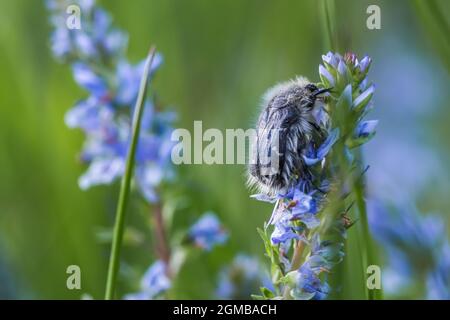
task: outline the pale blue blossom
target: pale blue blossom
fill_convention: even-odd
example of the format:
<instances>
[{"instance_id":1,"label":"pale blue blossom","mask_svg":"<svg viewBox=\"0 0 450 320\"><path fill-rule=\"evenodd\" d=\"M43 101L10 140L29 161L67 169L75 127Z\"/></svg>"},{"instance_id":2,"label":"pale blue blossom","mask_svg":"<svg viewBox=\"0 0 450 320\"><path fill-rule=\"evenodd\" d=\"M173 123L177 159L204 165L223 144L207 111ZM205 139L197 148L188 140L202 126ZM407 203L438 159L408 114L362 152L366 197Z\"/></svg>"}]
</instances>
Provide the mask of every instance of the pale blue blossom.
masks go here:
<instances>
[{"instance_id":1,"label":"pale blue blossom","mask_svg":"<svg viewBox=\"0 0 450 320\"><path fill-rule=\"evenodd\" d=\"M228 234L223 227L215 214L211 213L205 213L189 230L189 239L197 246L209 252L214 246L224 244L228 238Z\"/></svg>"}]
</instances>

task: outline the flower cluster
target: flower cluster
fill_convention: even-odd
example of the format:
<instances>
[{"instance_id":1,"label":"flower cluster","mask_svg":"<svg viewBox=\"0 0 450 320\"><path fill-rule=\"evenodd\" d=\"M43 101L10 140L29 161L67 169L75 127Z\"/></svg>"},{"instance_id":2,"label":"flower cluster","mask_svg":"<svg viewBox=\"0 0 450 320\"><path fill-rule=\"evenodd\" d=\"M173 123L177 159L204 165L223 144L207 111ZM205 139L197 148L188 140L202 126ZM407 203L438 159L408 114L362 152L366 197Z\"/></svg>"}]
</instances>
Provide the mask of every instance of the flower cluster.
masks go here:
<instances>
[{"instance_id":1,"label":"flower cluster","mask_svg":"<svg viewBox=\"0 0 450 320\"><path fill-rule=\"evenodd\" d=\"M326 281L326 274L330 272L331 268L342 260L344 255L342 242L337 240L345 237L346 230L351 224L344 214L334 214L333 230L338 231L339 237L332 237L333 240L321 240L320 227L325 219L322 214L328 203L327 197L334 185L338 185L342 191L345 187L344 181L338 181L341 177L338 172L342 166L337 159L344 158L351 165L355 160L351 149L359 146L368 141L375 133L377 121L363 121L364 117L370 109L374 86L368 83L367 74L372 59L364 57L360 62L354 54L339 55L331 52L322 57L324 62L319 67L319 74L322 81L317 86L324 88L333 88L325 101L318 124L328 133L324 141L312 141L302 156L308 172L304 178L298 179L296 185L288 192L272 198L265 195L254 195L258 200L276 202L269 224L275 225L270 237L265 235L265 231L260 232L266 243L266 251L278 273L273 275L283 289L278 291L285 299L325 299L331 291ZM337 153L343 153L341 158Z\"/></svg>"},{"instance_id":2,"label":"flower cluster","mask_svg":"<svg viewBox=\"0 0 450 320\"><path fill-rule=\"evenodd\" d=\"M87 91L88 96L78 102L66 114L65 121L68 127L82 129L86 138L81 156L81 160L89 165L88 170L79 179L79 188L86 189L92 186L112 183L123 175L131 131L131 120L145 61L134 64L129 63L126 58L127 36L124 32L114 27L110 15L96 5L94 0L81 0L77 2L81 12L81 29L69 29L66 25L67 16L65 10L73 1L48 0L46 5L52 14L51 19L54 30L51 38L53 54L61 60L71 64L74 78L78 85ZM150 203L159 200L155 189L166 179L174 175L170 165L170 152L172 144L170 140L171 126L175 117L174 113L157 111L153 100L146 101L136 157L135 180L144 198ZM151 67L152 75L162 63L161 55L157 54Z\"/></svg>"},{"instance_id":3,"label":"flower cluster","mask_svg":"<svg viewBox=\"0 0 450 320\"><path fill-rule=\"evenodd\" d=\"M66 0L47 0L47 7L52 14L51 19L54 30L51 38L53 54L62 61L71 64L74 78L78 85L88 93L87 97L79 101L66 113L65 120L68 127L82 129L86 138L81 159L89 165L88 169L79 179L79 188L86 189L95 185L110 184L124 174L126 158L131 138L132 117L144 69L145 60L134 65L127 61L125 54L127 35L112 25L112 20L107 12L95 5L95 0L80 0L76 2L81 12L80 29L70 29L66 24L67 15L66 10L74 2ZM175 113L158 111L154 102L149 99L145 102L135 158L135 182L145 199L151 203L159 200L156 188L166 179L170 179L173 175L170 158L172 143L170 137ZM171 286L173 278L179 266L172 265L180 262L180 257L174 258L170 256L162 256L148 268L142 279L139 292L126 295L125 299L161 299ZM209 252L216 245L226 243L228 234L213 213L206 213L188 231L188 242ZM162 63L161 55L156 54L150 67L151 77ZM164 225L158 225L159 232L164 232ZM181 244L177 250L181 252ZM167 239L157 239L163 242ZM160 208L160 203L155 206Z\"/></svg>"},{"instance_id":4,"label":"flower cluster","mask_svg":"<svg viewBox=\"0 0 450 320\"><path fill-rule=\"evenodd\" d=\"M397 294L414 285L414 281L421 279L426 279L426 292L422 295L431 299L450 299L450 246L445 228L445 223L439 216L431 214L423 215L413 206L404 206L400 208L393 208L389 209L373 199L369 207L370 226L377 241L382 244L388 258L388 264L384 273L383 283L386 294Z\"/></svg>"}]
</instances>

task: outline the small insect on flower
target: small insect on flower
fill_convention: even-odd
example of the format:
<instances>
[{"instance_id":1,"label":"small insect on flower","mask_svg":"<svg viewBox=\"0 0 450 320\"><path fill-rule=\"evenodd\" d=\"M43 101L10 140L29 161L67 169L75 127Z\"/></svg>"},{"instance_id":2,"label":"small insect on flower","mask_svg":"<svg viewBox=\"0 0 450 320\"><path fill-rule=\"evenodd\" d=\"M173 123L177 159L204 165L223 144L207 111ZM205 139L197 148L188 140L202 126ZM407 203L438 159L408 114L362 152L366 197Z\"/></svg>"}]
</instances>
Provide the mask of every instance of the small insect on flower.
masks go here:
<instances>
[{"instance_id":1,"label":"small insect on flower","mask_svg":"<svg viewBox=\"0 0 450 320\"><path fill-rule=\"evenodd\" d=\"M253 141L252 152L248 170L248 187L256 188L262 193L274 196L280 193L285 193L300 179L307 179L309 175L304 158L307 152L307 148L311 146L315 147L321 144L327 137L328 116L325 107L323 94L330 92L329 88L320 89L302 76L297 78L277 85L270 89L263 95L262 110L256 125L256 141Z\"/></svg>"}]
</instances>

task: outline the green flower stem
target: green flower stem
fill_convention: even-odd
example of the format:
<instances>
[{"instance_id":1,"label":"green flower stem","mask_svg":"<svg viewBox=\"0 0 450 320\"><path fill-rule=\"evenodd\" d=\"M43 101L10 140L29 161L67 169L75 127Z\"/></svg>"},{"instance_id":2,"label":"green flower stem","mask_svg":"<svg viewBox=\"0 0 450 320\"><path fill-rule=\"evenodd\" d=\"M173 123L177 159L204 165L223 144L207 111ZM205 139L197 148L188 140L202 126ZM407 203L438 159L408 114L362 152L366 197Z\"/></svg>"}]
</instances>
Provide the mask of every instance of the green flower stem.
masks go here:
<instances>
[{"instance_id":1,"label":"green flower stem","mask_svg":"<svg viewBox=\"0 0 450 320\"><path fill-rule=\"evenodd\" d=\"M141 120L143 113L146 93L148 84L148 80L150 73L150 69L155 56L155 47L152 47L147 58L145 65L138 96L134 111L132 127L132 137L130 147L127 155L125 173L122 178L120 191L116 214L115 224L107 278L105 297L106 300L114 299L117 276L119 269L120 255L125 223L125 214L130 191L131 180L133 172L135 157L140 129Z\"/></svg>"}]
</instances>

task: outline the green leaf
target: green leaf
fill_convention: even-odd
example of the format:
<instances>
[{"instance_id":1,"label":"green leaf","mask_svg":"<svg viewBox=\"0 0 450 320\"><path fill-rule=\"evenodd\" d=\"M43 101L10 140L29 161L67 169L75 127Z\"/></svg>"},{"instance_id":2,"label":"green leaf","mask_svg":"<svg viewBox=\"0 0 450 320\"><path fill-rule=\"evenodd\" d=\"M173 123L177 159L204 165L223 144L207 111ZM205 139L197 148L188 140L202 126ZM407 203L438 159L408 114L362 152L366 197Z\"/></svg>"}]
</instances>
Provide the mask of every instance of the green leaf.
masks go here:
<instances>
[{"instance_id":1,"label":"green leaf","mask_svg":"<svg viewBox=\"0 0 450 320\"><path fill-rule=\"evenodd\" d=\"M265 231L260 228L257 228L257 231L262 239L264 244L266 253L269 258L272 259L273 255L273 252L271 244L269 239Z\"/></svg>"},{"instance_id":2,"label":"green leaf","mask_svg":"<svg viewBox=\"0 0 450 320\"><path fill-rule=\"evenodd\" d=\"M264 298L271 299L275 297L275 295L272 291L265 287L261 287L260 290Z\"/></svg>"}]
</instances>

